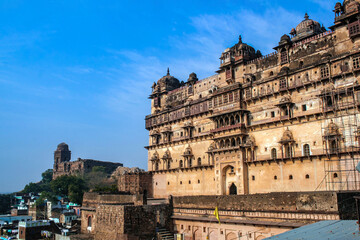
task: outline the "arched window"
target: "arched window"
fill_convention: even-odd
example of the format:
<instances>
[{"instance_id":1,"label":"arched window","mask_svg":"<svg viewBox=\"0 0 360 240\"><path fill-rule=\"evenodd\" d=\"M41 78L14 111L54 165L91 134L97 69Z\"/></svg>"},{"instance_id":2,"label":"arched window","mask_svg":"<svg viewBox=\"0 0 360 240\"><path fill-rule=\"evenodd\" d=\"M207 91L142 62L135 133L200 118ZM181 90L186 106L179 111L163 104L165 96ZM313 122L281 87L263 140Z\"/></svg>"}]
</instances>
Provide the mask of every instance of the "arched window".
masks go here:
<instances>
[{"instance_id":1,"label":"arched window","mask_svg":"<svg viewBox=\"0 0 360 240\"><path fill-rule=\"evenodd\" d=\"M237 114L236 117L236 123L240 123L240 115Z\"/></svg>"},{"instance_id":2,"label":"arched window","mask_svg":"<svg viewBox=\"0 0 360 240\"><path fill-rule=\"evenodd\" d=\"M189 158L188 163L188 167L192 167L192 158Z\"/></svg>"},{"instance_id":3,"label":"arched window","mask_svg":"<svg viewBox=\"0 0 360 240\"><path fill-rule=\"evenodd\" d=\"M230 119L230 125L235 125L235 120L234 116L231 116Z\"/></svg>"},{"instance_id":4,"label":"arched window","mask_svg":"<svg viewBox=\"0 0 360 240\"><path fill-rule=\"evenodd\" d=\"M277 180L277 176L275 174L274 179L275 180Z\"/></svg>"},{"instance_id":5,"label":"arched window","mask_svg":"<svg viewBox=\"0 0 360 240\"><path fill-rule=\"evenodd\" d=\"M310 156L310 145L309 144L305 144L303 147L303 152L304 156Z\"/></svg>"},{"instance_id":6,"label":"arched window","mask_svg":"<svg viewBox=\"0 0 360 240\"><path fill-rule=\"evenodd\" d=\"M236 146L236 142L234 138L231 140L231 146L234 147Z\"/></svg>"},{"instance_id":7,"label":"arched window","mask_svg":"<svg viewBox=\"0 0 360 240\"><path fill-rule=\"evenodd\" d=\"M269 76L273 76L273 72L272 70L269 74Z\"/></svg>"},{"instance_id":8,"label":"arched window","mask_svg":"<svg viewBox=\"0 0 360 240\"><path fill-rule=\"evenodd\" d=\"M277 159L277 151L274 147L271 151L271 158L273 159Z\"/></svg>"},{"instance_id":9,"label":"arched window","mask_svg":"<svg viewBox=\"0 0 360 240\"><path fill-rule=\"evenodd\" d=\"M309 174L306 174L305 178L308 179L310 178Z\"/></svg>"},{"instance_id":10,"label":"arched window","mask_svg":"<svg viewBox=\"0 0 360 240\"><path fill-rule=\"evenodd\" d=\"M90 227L92 226L92 218L90 215L88 218L88 222L87 226Z\"/></svg>"},{"instance_id":11,"label":"arched window","mask_svg":"<svg viewBox=\"0 0 360 240\"><path fill-rule=\"evenodd\" d=\"M333 178L338 178L338 174L336 173L334 173L333 176Z\"/></svg>"},{"instance_id":12,"label":"arched window","mask_svg":"<svg viewBox=\"0 0 360 240\"><path fill-rule=\"evenodd\" d=\"M293 179L293 175L289 175L289 180L292 180Z\"/></svg>"},{"instance_id":13,"label":"arched window","mask_svg":"<svg viewBox=\"0 0 360 240\"><path fill-rule=\"evenodd\" d=\"M200 166L201 166L201 160L200 156L197 160L197 165Z\"/></svg>"},{"instance_id":14,"label":"arched window","mask_svg":"<svg viewBox=\"0 0 360 240\"><path fill-rule=\"evenodd\" d=\"M183 168L183 160L180 160L179 163L179 167L182 168Z\"/></svg>"},{"instance_id":15,"label":"arched window","mask_svg":"<svg viewBox=\"0 0 360 240\"><path fill-rule=\"evenodd\" d=\"M155 171L158 171L159 169L159 163L157 161L155 164Z\"/></svg>"},{"instance_id":16,"label":"arched window","mask_svg":"<svg viewBox=\"0 0 360 240\"><path fill-rule=\"evenodd\" d=\"M169 159L167 162L167 169L170 169L171 167L171 161Z\"/></svg>"}]
</instances>

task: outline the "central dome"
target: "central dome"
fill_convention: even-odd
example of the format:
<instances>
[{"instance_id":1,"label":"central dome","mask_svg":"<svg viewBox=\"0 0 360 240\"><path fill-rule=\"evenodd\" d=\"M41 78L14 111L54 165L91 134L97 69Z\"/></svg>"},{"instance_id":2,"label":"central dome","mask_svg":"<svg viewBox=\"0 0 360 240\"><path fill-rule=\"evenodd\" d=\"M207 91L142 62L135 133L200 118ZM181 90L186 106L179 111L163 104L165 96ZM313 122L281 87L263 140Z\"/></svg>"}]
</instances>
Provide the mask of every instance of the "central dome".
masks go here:
<instances>
[{"instance_id":1,"label":"central dome","mask_svg":"<svg viewBox=\"0 0 360 240\"><path fill-rule=\"evenodd\" d=\"M292 40L293 42L301 40L321 33L326 31L326 29L320 25L320 23L311 19L309 19L309 15L306 13L303 21L299 24L297 26L295 29L292 29L290 34L293 35L293 39Z\"/></svg>"},{"instance_id":2,"label":"central dome","mask_svg":"<svg viewBox=\"0 0 360 240\"><path fill-rule=\"evenodd\" d=\"M181 85L179 80L174 77L170 75L170 72L168 68L167 74L158 80L156 85L158 93L159 92L170 91L180 87Z\"/></svg>"}]
</instances>

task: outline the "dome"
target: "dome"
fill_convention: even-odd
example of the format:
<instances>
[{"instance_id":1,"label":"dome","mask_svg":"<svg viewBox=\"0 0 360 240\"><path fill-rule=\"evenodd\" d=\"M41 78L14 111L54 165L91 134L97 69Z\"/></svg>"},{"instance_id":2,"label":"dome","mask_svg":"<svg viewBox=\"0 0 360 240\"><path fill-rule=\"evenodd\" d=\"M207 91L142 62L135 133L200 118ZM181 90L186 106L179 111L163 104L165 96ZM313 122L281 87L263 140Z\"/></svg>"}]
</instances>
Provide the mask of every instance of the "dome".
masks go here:
<instances>
[{"instance_id":1,"label":"dome","mask_svg":"<svg viewBox=\"0 0 360 240\"><path fill-rule=\"evenodd\" d=\"M309 18L309 15L306 13L304 17L304 19L300 24L299 23L295 29L296 30L292 29L291 34L295 37L293 37L292 41L296 41L301 40L308 37L319 34L326 31L326 29L320 25L320 23Z\"/></svg>"},{"instance_id":2,"label":"dome","mask_svg":"<svg viewBox=\"0 0 360 240\"><path fill-rule=\"evenodd\" d=\"M64 142L60 143L57 147L57 151L69 151L69 146L65 143Z\"/></svg>"},{"instance_id":3,"label":"dome","mask_svg":"<svg viewBox=\"0 0 360 240\"><path fill-rule=\"evenodd\" d=\"M195 83L197 80L198 82L198 79L196 73L195 74L194 72L190 74L188 80L188 82Z\"/></svg>"},{"instance_id":4,"label":"dome","mask_svg":"<svg viewBox=\"0 0 360 240\"><path fill-rule=\"evenodd\" d=\"M180 87L181 85L179 80L174 77L170 75L170 72L168 68L167 75L164 76L157 81L157 85L158 91L162 92L165 91L170 91Z\"/></svg>"}]
</instances>

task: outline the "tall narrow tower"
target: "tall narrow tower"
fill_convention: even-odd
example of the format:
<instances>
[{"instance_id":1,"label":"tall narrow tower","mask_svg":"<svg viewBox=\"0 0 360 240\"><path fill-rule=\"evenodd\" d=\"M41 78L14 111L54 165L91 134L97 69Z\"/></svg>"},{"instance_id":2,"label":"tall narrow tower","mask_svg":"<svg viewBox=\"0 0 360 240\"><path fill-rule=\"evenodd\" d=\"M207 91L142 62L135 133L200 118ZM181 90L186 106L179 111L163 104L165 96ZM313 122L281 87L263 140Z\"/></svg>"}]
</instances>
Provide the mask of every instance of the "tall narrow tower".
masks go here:
<instances>
[{"instance_id":1,"label":"tall narrow tower","mask_svg":"<svg viewBox=\"0 0 360 240\"><path fill-rule=\"evenodd\" d=\"M69 162L71 159L71 151L69 151L69 146L65 143L63 142L58 145L56 151L54 153L54 163L55 165L59 163L65 162Z\"/></svg>"}]
</instances>

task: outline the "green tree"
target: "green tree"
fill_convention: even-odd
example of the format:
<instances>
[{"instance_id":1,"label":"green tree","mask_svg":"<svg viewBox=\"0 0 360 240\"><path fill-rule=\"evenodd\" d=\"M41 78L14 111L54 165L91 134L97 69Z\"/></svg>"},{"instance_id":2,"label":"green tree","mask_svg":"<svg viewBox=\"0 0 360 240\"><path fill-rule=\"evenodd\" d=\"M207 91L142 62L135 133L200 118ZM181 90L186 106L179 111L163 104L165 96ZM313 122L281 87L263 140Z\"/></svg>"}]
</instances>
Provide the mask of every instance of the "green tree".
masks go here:
<instances>
[{"instance_id":1,"label":"green tree","mask_svg":"<svg viewBox=\"0 0 360 240\"><path fill-rule=\"evenodd\" d=\"M34 183L30 182L30 183L26 185L22 191L24 193L39 193L43 190L42 186L38 183Z\"/></svg>"},{"instance_id":2,"label":"green tree","mask_svg":"<svg viewBox=\"0 0 360 240\"><path fill-rule=\"evenodd\" d=\"M40 182L45 183L50 183L52 181L53 173L53 169L47 169L46 171L42 173L42 181Z\"/></svg>"},{"instance_id":3,"label":"green tree","mask_svg":"<svg viewBox=\"0 0 360 240\"><path fill-rule=\"evenodd\" d=\"M45 200L50 201L54 204L55 204L59 201L58 200L55 194L51 192L50 192L45 191L41 192L40 196L36 201L36 205L39 206L43 205L45 202Z\"/></svg>"},{"instance_id":4,"label":"green tree","mask_svg":"<svg viewBox=\"0 0 360 240\"><path fill-rule=\"evenodd\" d=\"M82 178L76 176L72 176L64 175L57 178L51 182L51 187L53 191L54 194L62 196L68 196L70 200L70 201L81 204L83 195L84 192L88 190L88 189L85 182Z\"/></svg>"},{"instance_id":5,"label":"green tree","mask_svg":"<svg viewBox=\"0 0 360 240\"><path fill-rule=\"evenodd\" d=\"M0 194L0 214L7 214L10 212L11 198L14 196L11 194Z\"/></svg>"}]
</instances>

